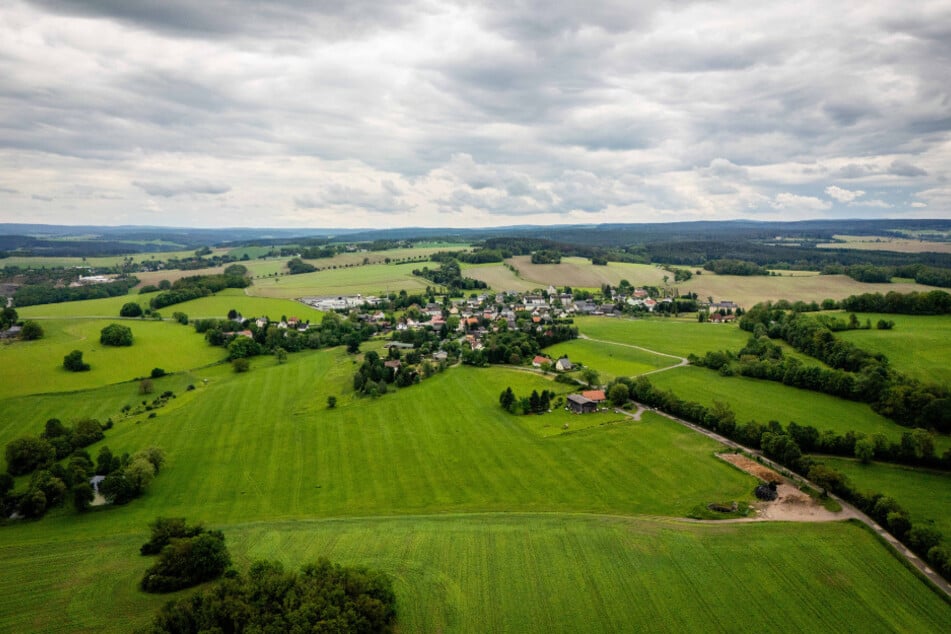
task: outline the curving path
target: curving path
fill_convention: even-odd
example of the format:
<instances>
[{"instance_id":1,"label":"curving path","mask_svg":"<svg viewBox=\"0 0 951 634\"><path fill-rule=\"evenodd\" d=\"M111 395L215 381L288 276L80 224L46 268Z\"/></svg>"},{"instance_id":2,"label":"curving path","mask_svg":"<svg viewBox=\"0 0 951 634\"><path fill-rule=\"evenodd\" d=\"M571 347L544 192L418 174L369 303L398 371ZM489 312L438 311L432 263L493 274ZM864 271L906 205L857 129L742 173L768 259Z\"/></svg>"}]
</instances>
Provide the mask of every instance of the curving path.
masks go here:
<instances>
[{"instance_id":1,"label":"curving path","mask_svg":"<svg viewBox=\"0 0 951 634\"><path fill-rule=\"evenodd\" d=\"M842 507L845 512L842 516L843 519L857 519L872 529L876 534L947 596L951 598L951 584L932 569L919 557L867 515L836 495L829 493ZM790 480L821 490L821 487L767 458L759 450L753 450L703 427L657 410L651 410L655 413L693 430L732 448L737 449L757 458L761 463L772 468ZM644 411L650 408L635 402L638 417ZM729 521L764 521L750 518L733 520L712 520L718 522ZM619 410L615 410L634 418L635 414Z\"/></svg>"},{"instance_id":2,"label":"curving path","mask_svg":"<svg viewBox=\"0 0 951 634\"><path fill-rule=\"evenodd\" d=\"M688 365L690 364L687 358L654 350L640 346L607 340L596 339L580 333L577 338L604 344L626 347L635 349L652 354L678 360L679 362L670 366L642 373L636 376L645 376Z\"/></svg>"}]
</instances>

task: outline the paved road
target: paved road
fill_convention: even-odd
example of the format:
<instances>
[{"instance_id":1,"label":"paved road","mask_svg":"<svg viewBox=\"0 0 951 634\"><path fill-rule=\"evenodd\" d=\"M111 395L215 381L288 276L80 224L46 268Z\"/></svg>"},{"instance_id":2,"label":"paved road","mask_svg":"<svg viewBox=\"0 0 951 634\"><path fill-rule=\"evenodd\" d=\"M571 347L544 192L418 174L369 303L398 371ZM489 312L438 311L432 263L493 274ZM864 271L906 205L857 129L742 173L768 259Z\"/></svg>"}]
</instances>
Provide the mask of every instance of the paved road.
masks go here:
<instances>
[{"instance_id":1,"label":"paved road","mask_svg":"<svg viewBox=\"0 0 951 634\"><path fill-rule=\"evenodd\" d=\"M928 566L926 562L921 559L871 518L854 506L842 499L830 493L831 497L841 504L843 508L849 512L845 519L851 517L859 520L868 526L943 592L951 598L951 584ZM817 490L823 488L790 471L784 467L763 456L761 452L746 447L703 427L657 410L651 410L656 413L730 447L741 450L749 455L754 456L762 463L774 469L791 480L810 486ZM635 402L638 417L647 408L642 404ZM633 417L633 413L617 410Z\"/></svg>"}]
</instances>

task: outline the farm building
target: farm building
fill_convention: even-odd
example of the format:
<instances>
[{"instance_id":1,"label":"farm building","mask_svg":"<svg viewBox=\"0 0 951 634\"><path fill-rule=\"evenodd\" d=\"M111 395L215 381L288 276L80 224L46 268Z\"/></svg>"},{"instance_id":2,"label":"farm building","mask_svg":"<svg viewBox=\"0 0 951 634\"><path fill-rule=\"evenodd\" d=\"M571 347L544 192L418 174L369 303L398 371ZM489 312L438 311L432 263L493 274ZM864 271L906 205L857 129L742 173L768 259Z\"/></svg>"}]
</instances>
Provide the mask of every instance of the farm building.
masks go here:
<instances>
[{"instance_id":1,"label":"farm building","mask_svg":"<svg viewBox=\"0 0 951 634\"><path fill-rule=\"evenodd\" d=\"M534 356L532 363L533 367L538 368L545 364L551 364L551 359L541 356Z\"/></svg>"},{"instance_id":2,"label":"farm building","mask_svg":"<svg viewBox=\"0 0 951 634\"><path fill-rule=\"evenodd\" d=\"M567 398L568 405L572 412L577 413L592 413L597 410L598 406L597 402L579 394L570 394Z\"/></svg>"},{"instance_id":3,"label":"farm building","mask_svg":"<svg viewBox=\"0 0 951 634\"><path fill-rule=\"evenodd\" d=\"M606 396L604 390L588 390L581 393L583 397L596 403L600 403L606 401Z\"/></svg>"},{"instance_id":4,"label":"farm building","mask_svg":"<svg viewBox=\"0 0 951 634\"><path fill-rule=\"evenodd\" d=\"M573 369L572 363L570 361L567 356L565 356L558 359L555 364L555 369L559 371L569 371Z\"/></svg>"}]
</instances>

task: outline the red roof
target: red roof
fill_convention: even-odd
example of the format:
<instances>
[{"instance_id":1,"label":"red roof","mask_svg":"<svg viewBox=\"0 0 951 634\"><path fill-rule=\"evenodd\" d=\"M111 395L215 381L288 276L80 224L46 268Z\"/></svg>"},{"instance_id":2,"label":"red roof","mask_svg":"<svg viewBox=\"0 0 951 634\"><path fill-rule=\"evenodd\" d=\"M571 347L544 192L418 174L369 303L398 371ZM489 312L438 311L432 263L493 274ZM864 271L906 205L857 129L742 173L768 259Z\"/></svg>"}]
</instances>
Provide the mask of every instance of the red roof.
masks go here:
<instances>
[{"instance_id":1,"label":"red roof","mask_svg":"<svg viewBox=\"0 0 951 634\"><path fill-rule=\"evenodd\" d=\"M603 401L607 399L603 390L590 390L588 391L582 391L581 395L590 400L595 401Z\"/></svg>"},{"instance_id":2,"label":"red roof","mask_svg":"<svg viewBox=\"0 0 951 634\"><path fill-rule=\"evenodd\" d=\"M551 360L549 358L541 356L535 356L533 360L533 364L537 364L539 365L547 363L551 363Z\"/></svg>"}]
</instances>

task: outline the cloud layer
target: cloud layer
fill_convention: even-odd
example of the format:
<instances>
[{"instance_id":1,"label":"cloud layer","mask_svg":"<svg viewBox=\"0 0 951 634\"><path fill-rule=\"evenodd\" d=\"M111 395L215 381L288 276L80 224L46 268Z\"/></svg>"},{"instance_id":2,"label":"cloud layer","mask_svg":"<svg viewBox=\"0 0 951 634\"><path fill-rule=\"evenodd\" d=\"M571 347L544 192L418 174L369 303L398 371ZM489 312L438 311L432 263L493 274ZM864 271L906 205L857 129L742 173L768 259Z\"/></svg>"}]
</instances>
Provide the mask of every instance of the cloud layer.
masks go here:
<instances>
[{"instance_id":1,"label":"cloud layer","mask_svg":"<svg viewBox=\"0 0 951 634\"><path fill-rule=\"evenodd\" d=\"M134 3L118 0L8 0L0 9L0 220L61 223L336 227L445 226L743 218L784 219L827 217L949 217L951 154L951 9L946 2L920 2L913 13L901 2L832 5L808 1L787 6L750 2L608 2L448 2L413 0L404 3L223 0Z\"/></svg>"}]
</instances>

